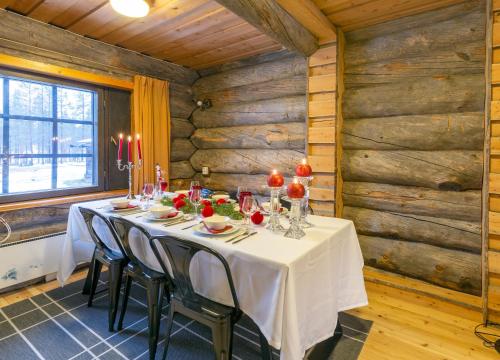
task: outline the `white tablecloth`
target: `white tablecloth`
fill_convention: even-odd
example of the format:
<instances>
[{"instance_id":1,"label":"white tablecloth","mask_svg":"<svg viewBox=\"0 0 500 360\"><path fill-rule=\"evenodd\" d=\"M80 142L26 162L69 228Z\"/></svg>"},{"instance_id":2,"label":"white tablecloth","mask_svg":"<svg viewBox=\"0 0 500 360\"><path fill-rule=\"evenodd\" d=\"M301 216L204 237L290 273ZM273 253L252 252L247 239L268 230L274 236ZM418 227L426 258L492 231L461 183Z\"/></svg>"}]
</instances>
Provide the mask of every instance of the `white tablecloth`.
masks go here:
<instances>
[{"instance_id":1,"label":"white tablecloth","mask_svg":"<svg viewBox=\"0 0 500 360\"><path fill-rule=\"evenodd\" d=\"M190 222L164 228L161 223L145 221L141 213L124 217L142 225L155 235L160 234L171 235L201 243L218 251L227 259L231 270L241 308L259 327L271 346L281 350L281 359L302 359L307 349L333 335L337 322L338 312L366 305L367 301L362 272L363 260L353 222L347 220L315 216L309 218L314 227L305 230L307 236L298 240L290 239L270 232L263 227L255 227L257 234L235 245L226 243L222 240L203 237L195 234L192 229L180 230ZM87 207L102 211L108 200L73 205L70 209L67 232L60 260L58 279L62 286L79 262L90 261L94 247L78 207ZM196 265L191 270L197 291L210 298L231 305L231 299L221 267L207 256L200 256ZM159 265L145 239L137 239L133 250L151 267L160 270Z\"/></svg>"}]
</instances>

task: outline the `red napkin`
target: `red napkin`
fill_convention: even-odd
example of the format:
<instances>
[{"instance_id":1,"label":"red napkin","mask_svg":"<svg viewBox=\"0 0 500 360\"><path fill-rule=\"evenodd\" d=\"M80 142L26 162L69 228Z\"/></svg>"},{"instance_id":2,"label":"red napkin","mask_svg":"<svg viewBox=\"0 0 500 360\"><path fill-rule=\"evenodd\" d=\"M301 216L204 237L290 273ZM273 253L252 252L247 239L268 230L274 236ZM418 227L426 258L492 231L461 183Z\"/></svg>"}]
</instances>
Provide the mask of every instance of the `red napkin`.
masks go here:
<instances>
[{"instance_id":1,"label":"red napkin","mask_svg":"<svg viewBox=\"0 0 500 360\"><path fill-rule=\"evenodd\" d=\"M212 234L219 234L229 230L233 227L232 225L228 225L223 229L218 230L214 229L210 229L204 222L202 222L207 231L211 233Z\"/></svg>"},{"instance_id":2,"label":"red napkin","mask_svg":"<svg viewBox=\"0 0 500 360\"><path fill-rule=\"evenodd\" d=\"M171 213L170 213L166 215L159 217L162 219L167 219L175 217L178 215L178 212L173 212Z\"/></svg>"}]
</instances>

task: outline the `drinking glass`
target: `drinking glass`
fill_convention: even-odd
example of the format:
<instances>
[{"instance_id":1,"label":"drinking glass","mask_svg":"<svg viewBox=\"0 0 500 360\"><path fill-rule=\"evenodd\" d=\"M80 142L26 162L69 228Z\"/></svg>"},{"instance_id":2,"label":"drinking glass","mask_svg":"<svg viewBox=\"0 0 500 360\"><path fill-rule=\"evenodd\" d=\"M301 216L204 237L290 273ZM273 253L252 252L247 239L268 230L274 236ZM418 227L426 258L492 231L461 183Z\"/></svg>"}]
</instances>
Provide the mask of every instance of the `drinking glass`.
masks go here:
<instances>
[{"instance_id":1,"label":"drinking glass","mask_svg":"<svg viewBox=\"0 0 500 360\"><path fill-rule=\"evenodd\" d=\"M145 183L143 187L143 195L146 199L146 208L147 210L150 206L150 201L154 194L154 184L150 183Z\"/></svg>"},{"instance_id":2,"label":"drinking glass","mask_svg":"<svg viewBox=\"0 0 500 360\"><path fill-rule=\"evenodd\" d=\"M241 211L242 207L244 198L248 196L252 196L252 192L250 191L248 187L244 186L239 186L238 189L237 197L238 199L238 203Z\"/></svg>"},{"instance_id":3,"label":"drinking glass","mask_svg":"<svg viewBox=\"0 0 500 360\"><path fill-rule=\"evenodd\" d=\"M244 216L244 225L248 227L250 226L250 217L252 213L256 211L257 204L256 201L252 195L246 195L243 199L242 204L239 209L243 212Z\"/></svg>"},{"instance_id":4,"label":"drinking glass","mask_svg":"<svg viewBox=\"0 0 500 360\"><path fill-rule=\"evenodd\" d=\"M160 181L160 188L162 193L166 191L168 186L168 182L166 180L162 179Z\"/></svg>"},{"instance_id":5,"label":"drinking glass","mask_svg":"<svg viewBox=\"0 0 500 360\"><path fill-rule=\"evenodd\" d=\"M201 186L196 187L195 185L195 187L191 187L191 189L189 197L190 201L195 208L195 218L199 217L198 216L198 208L201 202Z\"/></svg>"}]
</instances>

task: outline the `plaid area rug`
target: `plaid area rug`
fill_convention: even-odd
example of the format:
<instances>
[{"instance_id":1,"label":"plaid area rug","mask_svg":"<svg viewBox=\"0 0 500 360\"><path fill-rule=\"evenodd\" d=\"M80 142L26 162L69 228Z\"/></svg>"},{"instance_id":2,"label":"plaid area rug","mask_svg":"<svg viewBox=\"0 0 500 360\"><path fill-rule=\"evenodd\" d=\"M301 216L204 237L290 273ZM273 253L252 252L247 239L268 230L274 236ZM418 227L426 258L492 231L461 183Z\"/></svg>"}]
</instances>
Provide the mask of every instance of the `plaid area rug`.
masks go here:
<instances>
[{"instance_id":1,"label":"plaid area rug","mask_svg":"<svg viewBox=\"0 0 500 360\"><path fill-rule=\"evenodd\" d=\"M100 284L92 308L87 308L87 296L81 295L83 280L65 286L0 309L0 360L19 360L42 359L52 360L123 359L148 359L148 333L145 289L137 285L133 285L124 324L124 329L119 332L108 333L107 314L108 305L107 294L107 285L105 281ZM175 319L167 358L183 360L213 359L210 329L178 314ZM343 335L337 333L334 339L323 343L314 352L314 358L348 360L357 359L370 330L371 322L346 314L341 314L340 319L343 330ZM248 317L243 317L236 326L234 336L233 358L237 360L255 360L260 359L259 337L257 328ZM163 355L163 338L160 334L160 341L157 354L158 360ZM160 333L164 335L165 315L162 320ZM274 359L279 359L279 351L273 350ZM103 272L102 279L107 274Z\"/></svg>"}]
</instances>

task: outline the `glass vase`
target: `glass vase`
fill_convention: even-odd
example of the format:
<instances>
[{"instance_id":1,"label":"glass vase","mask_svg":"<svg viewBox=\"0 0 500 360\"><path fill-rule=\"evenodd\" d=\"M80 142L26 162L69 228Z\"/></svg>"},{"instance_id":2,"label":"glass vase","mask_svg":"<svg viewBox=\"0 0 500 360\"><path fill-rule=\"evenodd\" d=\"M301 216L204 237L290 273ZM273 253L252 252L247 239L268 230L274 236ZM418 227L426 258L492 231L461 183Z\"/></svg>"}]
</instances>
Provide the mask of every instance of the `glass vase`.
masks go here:
<instances>
[{"instance_id":1,"label":"glass vase","mask_svg":"<svg viewBox=\"0 0 500 360\"><path fill-rule=\"evenodd\" d=\"M269 222L266 228L274 232L281 232L285 230L283 226L280 223L280 212L281 206L280 197L280 193L281 187L270 187L270 215Z\"/></svg>"},{"instance_id":2,"label":"glass vase","mask_svg":"<svg viewBox=\"0 0 500 360\"><path fill-rule=\"evenodd\" d=\"M309 191L310 182L311 182L313 178L312 176L306 177L298 177L297 175L298 182L304 186L305 192L303 199L301 201L301 209L300 222L300 226L304 228L309 228L313 226L307 219L307 216L309 212L309 197L310 189Z\"/></svg>"}]
</instances>

